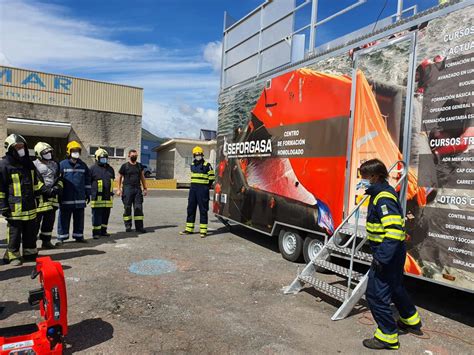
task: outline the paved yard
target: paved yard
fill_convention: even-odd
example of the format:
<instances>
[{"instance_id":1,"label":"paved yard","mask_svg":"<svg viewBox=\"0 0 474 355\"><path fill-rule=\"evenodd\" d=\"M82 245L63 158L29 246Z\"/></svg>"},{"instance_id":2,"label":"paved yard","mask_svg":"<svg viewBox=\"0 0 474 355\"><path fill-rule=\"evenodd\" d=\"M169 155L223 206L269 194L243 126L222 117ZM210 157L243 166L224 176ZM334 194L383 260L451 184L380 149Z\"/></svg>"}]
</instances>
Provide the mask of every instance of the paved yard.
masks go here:
<instances>
[{"instance_id":1,"label":"paved yard","mask_svg":"<svg viewBox=\"0 0 474 355\"><path fill-rule=\"evenodd\" d=\"M229 233L214 217L210 218L211 236L201 240L198 235L184 237L177 234L183 227L186 204L185 191L173 192L156 192L145 201L145 224L150 232L142 235L124 233L121 218L121 204L115 200L110 230L114 235L108 239L90 240L88 244L67 243L60 249L51 252L41 251L42 255L50 255L63 264L67 281L69 308L68 354L77 352L110 354L155 353L251 353L278 354L301 353L349 354L366 353L361 344L363 338L371 336L374 329L373 321L363 306L347 319L336 322L329 320L338 304L319 299L311 289L294 296L284 295L280 290L296 276L298 264L287 262L278 254L277 240L235 226ZM408 287L421 311L427 332L426 337L401 336L401 354L474 354L474 314L471 295L420 281L407 280ZM27 305L27 290L37 288L37 280L31 280L29 276L33 267L32 263L15 268L0 264L0 307L4 307L0 314L0 327L30 322L38 320L38 312ZM154 265L175 267L175 271L153 276L139 275L128 270L135 263L158 258ZM88 210L86 226L90 237L90 210ZM5 224L0 224L0 236L5 236Z\"/></svg>"}]
</instances>

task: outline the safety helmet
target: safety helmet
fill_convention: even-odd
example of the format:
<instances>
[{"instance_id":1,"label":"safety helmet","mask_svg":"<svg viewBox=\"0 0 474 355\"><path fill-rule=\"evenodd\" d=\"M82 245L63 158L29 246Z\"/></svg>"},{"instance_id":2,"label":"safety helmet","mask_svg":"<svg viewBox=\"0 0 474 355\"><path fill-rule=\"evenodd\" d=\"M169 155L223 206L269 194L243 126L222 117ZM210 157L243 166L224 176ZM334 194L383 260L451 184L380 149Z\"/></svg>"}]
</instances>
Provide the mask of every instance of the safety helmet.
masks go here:
<instances>
[{"instance_id":1,"label":"safety helmet","mask_svg":"<svg viewBox=\"0 0 474 355\"><path fill-rule=\"evenodd\" d=\"M82 150L82 146L76 141L72 141L67 144L67 154L70 155L72 149L78 149Z\"/></svg>"},{"instance_id":2,"label":"safety helmet","mask_svg":"<svg viewBox=\"0 0 474 355\"><path fill-rule=\"evenodd\" d=\"M95 153L95 158L97 162L102 157L106 157L107 159L109 155L108 153L105 149L101 148L98 148Z\"/></svg>"},{"instance_id":3,"label":"safety helmet","mask_svg":"<svg viewBox=\"0 0 474 355\"><path fill-rule=\"evenodd\" d=\"M20 135L16 134L11 134L5 139L4 144L6 151L9 151L11 147L12 147L17 144L22 143L23 143L26 147L27 143L24 137Z\"/></svg>"},{"instance_id":4,"label":"safety helmet","mask_svg":"<svg viewBox=\"0 0 474 355\"><path fill-rule=\"evenodd\" d=\"M54 150L48 143L44 142L38 142L35 146L34 148L35 154L38 158L42 158L41 153L45 151L52 151Z\"/></svg>"},{"instance_id":5,"label":"safety helmet","mask_svg":"<svg viewBox=\"0 0 474 355\"><path fill-rule=\"evenodd\" d=\"M199 146L195 146L192 151L193 156L194 155L197 155L202 154L203 156L203 149Z\"/></svg>"}]
</instances>

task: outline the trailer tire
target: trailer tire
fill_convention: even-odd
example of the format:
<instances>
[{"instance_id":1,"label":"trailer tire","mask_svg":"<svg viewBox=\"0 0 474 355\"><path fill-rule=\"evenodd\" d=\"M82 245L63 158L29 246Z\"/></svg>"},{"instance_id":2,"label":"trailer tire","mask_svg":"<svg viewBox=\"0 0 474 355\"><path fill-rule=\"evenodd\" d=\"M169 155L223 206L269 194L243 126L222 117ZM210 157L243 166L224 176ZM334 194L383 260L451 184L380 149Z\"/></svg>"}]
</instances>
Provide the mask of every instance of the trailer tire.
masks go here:
<instances>
[{"instance_id":1,"label":"trailer tire","mask_svg":"<svg viewBox=\"0 0 474 355\"><path fill-rule=\"evenodd\" d=\"M317 253L322 249L324 245L324 241L320 238L313 236L309 235L305 238L303 246L303 254L305 262L306 263L308 264ZM320 267L315 266L316 271L322 273L328 273L328 271L327 270ZM328 256L326 260L329 261L330 257Z\"/></svg>"},{"instance_id":2,"label":"trailer tire","mask_svg":"<svg viewBox=\"0 0 474 355\"><path fill-rule=\"evenodd\" d=\"M279 234L278 243L280 252L284 259L294 262L298 261L301 257L303 249L303 243L304 245L303 239L297 231L293 230L288 230L282 229Z\"/></svg>"}]
</instances>

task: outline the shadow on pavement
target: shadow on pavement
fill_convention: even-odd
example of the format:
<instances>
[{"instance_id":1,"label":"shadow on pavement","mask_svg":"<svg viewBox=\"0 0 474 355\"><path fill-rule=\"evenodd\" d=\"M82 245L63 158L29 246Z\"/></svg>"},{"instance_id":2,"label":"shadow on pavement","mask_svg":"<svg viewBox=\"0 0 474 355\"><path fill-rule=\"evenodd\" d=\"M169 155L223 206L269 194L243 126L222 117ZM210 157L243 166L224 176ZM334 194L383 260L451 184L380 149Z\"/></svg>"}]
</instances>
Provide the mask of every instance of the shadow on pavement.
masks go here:
<instances>
[{"instance_id":1,"label":"shadow on pavement","mask_svg":"<svg viewBox=\"0 0 474 355\"><path fill-rule=\"evenodd\" d=\"M271 237L250 229L244 227L239 225L232 225L230 232L235 235L241 238L256 244L272 251L279 254L278 240L277 238Z\"/></svg>"},{"instance_id":2,"label":"shadow on pavement","mask_svg":"<svg viewBox=\"0 0 474 355\"><path fill-rule=\"evenodd\" d=\"M26 277L31 275L34 268L35 268L35 264L31 262L31 265L24 265L20 267L14 267L4 270L0 271L0 281L4 281L16 278ZM66 270L71 268L72 267L66 265L62 265L63 269ZM25 293L25 297L29 296L28 295L26 290ZM1 320L1 316L0 314L0 318Z\"/></svg>"},{"instance_id":3,"label":"shadow on pavement","mask_svg":"<svg viewBox=\"0 0 474 355\"><path fill-rule=\"evenodd\" d=\"M104 251L92 249L78 249L80 250L63 252L48 255L55 261L61 261L71 259L73 259L86 256L101 255L107 253Z\"/></svg>"},{"instance_id":4,"label":"shadow on pavement","mask_svg":"<svg viewBox=\"0 0 474 355\"><path fill-rule=\"evenodd\" d=\"M76 352L83 351L107 341L113 338L114 329L111 324L99 318L90 319L84 320L79 323L68 326L68 334L66 337L66 349L64 350L64 354L72 354Z\"/></svg>"},{"instance_id":5,"label":"shadow on pavement","mask_svg":"<svg viewBox=\"0 0 474 355\"><path fill-rule=\"evenodd\" d=\"M29 311L36 308L31 306L28 302L24 302L20 303L16 301L7 301L3 302L0 302L0 320L4 320L16 313L17 313L25 311ZM28 295L26 291L25 293L25 297L29 296Z\"/></svg>"},{"instance_id":6,"label":"shadow on pavement","mask_svg":"<svg viewBox=\"0 0 474 355\"><path fill-rule=\"evenodd\" d=\"M451 288L434 283L409 277L405 277L405 285L411 297L416 305L447 318L451 319L474 328L474 309L472 301L473 300L472 293L467 292Z\"/></svg>"}]
</instances>

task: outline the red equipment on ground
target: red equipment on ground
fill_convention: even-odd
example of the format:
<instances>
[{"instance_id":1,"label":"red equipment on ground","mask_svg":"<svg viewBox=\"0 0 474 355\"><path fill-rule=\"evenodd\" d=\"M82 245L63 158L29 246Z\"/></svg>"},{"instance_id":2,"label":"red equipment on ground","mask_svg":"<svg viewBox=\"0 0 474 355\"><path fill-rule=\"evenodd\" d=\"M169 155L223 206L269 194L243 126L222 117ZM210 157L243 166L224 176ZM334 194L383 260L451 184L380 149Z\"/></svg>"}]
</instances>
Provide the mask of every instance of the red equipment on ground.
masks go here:
<instances>
[{"instance_id":1,"label":"red equipment on ground","mask_svg":"<svg viewBox=\"0 0 474 355\"><path fill-rule=\"evenodd\" d=\"M29 324L0 329L0 355L18 355L47 354L62 354L64 337L67 333L67 298L65 282L63 270L61 264L52 260L50 257L41 257L36 259L36 267L31 276L34 280L39 274L40 288L29 292L28 302L33 306L39 304L41 317L45 319L37 324Z\"/></svg>"}]
</instances>

